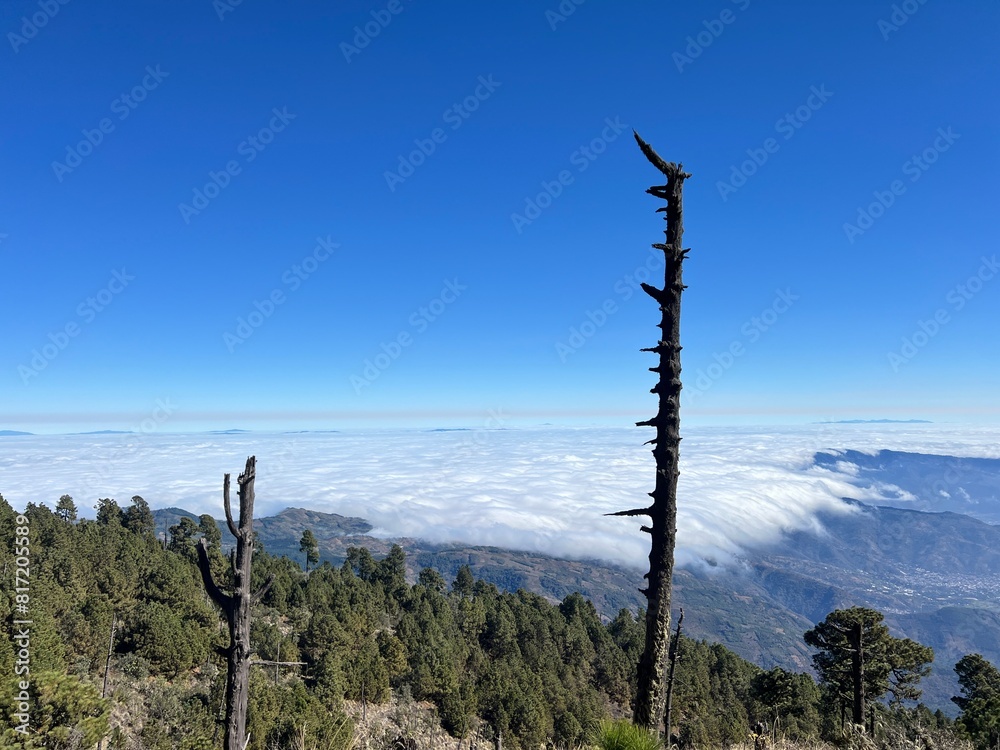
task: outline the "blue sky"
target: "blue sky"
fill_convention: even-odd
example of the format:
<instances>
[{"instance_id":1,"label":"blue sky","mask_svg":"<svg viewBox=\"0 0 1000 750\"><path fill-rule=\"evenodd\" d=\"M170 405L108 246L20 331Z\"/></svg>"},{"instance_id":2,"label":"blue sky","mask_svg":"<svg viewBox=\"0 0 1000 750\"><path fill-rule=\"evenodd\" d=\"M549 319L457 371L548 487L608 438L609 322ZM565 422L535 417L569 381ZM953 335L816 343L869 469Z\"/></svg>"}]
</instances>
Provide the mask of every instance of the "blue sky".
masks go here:
<instances>
[{"instance_id":1,"label":"blue sky","mask_svg":"<svg viewBox=\"0 0 1000 750\"><path fill-rule=\"evenodd\" d=\"M687 264L683 319L685 419L693 423L757 423L881 417L996 422L1000 282L995 215L1000 158L997 39L1000 8L988 2L800 4L745 0L692 4L512 2L504 3L192 1L119 4L5 2L0 10L0 68L9 112L0 144L0 428L40 432L131 427L168 412L162 429L266 428L315 429L349 425L466 424L562 422L626 423L653 413L651 356L637 351L655 340L658 311L634 286L637 274L663 272L648 247L662 237L658 202L642 192L659 179L631 141L631 128L694 175L685 188Z\"/></svg>"}]
</instances>

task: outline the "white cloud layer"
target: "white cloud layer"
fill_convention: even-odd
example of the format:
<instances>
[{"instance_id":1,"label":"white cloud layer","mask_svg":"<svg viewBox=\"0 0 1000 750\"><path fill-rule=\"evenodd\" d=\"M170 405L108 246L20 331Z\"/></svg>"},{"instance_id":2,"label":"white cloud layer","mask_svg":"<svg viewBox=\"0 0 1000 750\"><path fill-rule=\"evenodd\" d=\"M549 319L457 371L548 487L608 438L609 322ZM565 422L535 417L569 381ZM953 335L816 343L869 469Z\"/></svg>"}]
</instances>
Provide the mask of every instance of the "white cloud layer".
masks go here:
<instances>
[{"instance_id":1,"label":"white cloud layer","mask_svg":"<svg viewBox=\"0 0 1000 750\"><path fill-rule=\"evenodd\" d=\"M635 428L547 428L432 432L411 430L295 434L255 433L231 435L189 434L40 436L0 438L0 492L18 509L28 502L54 504L63 493L71 494L88 517L98 497L115 497L124 507L135 493L143 496L154 508L175 506L220 517L222 473L240 473L248 454L258 458L257 515L270 515L290 505L366 518L380 535L499 546L578 558L596 558L643 568L648 552L648 536L638 531L639 519L606 517L602 514L643 505L654 482L653 460L644 442L652 431ZM812 466L816 451L889 449L961 456L1000 457L1000 427L936 425L821 425L781 428L694 428L685 430L679 494L677 561L684 566L706 561L727 562L742 549L772 542L785 530L817 527L816 512L823 510L851 512L839 498L875 499L851 483L851 475Z\"/></svg>"}]
</instances>

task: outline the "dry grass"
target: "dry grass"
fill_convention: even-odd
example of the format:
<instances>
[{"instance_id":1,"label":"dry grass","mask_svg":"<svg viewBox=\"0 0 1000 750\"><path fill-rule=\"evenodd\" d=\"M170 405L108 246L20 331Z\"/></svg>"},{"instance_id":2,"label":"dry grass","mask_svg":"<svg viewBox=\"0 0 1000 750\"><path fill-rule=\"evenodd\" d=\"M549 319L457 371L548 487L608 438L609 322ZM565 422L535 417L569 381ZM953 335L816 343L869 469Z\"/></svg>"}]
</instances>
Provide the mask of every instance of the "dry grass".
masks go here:
<instances>
[{"instance_id":1,"label":"dry grass","mask_svg":"<svg viewBox=\"0 0 1000 750\"><path fill-rule=\"evenodd\" d=\"M474 725L467 738L460 740L450 736L440 725L435 706L431 703L401 700L394 696L391 703L380 705L369 704L366 709L358 702L345 701L344 710L355 722L356 732L354 750L494 750L494 743L483 734L480 727Z\"/></svg>"},{"instance_id":2,"label":"dry grass","mask_svg":"<svg viewBox=\"0 0 1000 750\"><path fill-rule=\"evenodd\" d=\"M734 746L729 750L802 750L973 750L972 744L958 738L949 732L918 727L906 731L900 727L878 727L875 739L857 727L846 731L842 741L834 744L818 740L802 742L794 742L780 738L773 741L769 738L757 743L752 741ZM707 747L698 750L709 750Z\"/></svg>"}]
</instances>

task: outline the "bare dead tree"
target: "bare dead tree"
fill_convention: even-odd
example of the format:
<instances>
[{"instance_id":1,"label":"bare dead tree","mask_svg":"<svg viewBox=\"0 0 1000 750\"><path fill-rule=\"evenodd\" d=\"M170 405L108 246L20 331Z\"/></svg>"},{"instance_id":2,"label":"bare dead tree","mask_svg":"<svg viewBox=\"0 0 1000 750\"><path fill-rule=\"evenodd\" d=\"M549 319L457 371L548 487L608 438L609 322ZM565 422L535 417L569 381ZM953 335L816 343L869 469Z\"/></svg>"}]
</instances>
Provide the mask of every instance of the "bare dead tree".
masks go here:
<instances>
[{"instance_id":1,"label":"bare dead tree","mask_svg":"<svg viewBox=\"0 0 1000 750\"><path fill-rule=\"evenodd\" d=\"M672 699L675 680L675 671L676 665L679 655L679 648L681 631L684 614L683 607L679 612L679 616L676 627L675 635L670 644L669 651L669 668L667 678L665 705L665 718L664 722L667 745L669 748L672 725Z\"/></svg>"},{"instance_id":2,"label":"bare dead tree","mask_svg":"<svg viewBox=\"0 0 1000 750\"><path fill-rule=\"evenodd\" d=\"M251 605L257 602L269 588L273 579L268 581L257 593L251 594L251 570L254 541L253 519L255 469L255 456L247 458L245 470L238 478L239 512L239 525L234 524L230 501L230 474L225 474L223 491L225 515L229 530L236 539L236 553L233 559L233 584L231 593L226 593L214 582L208 552L208 543L203 536L197 547L199 567L206 590L213 601L221 608L229 626L230 640L229 648L219 650L227 659L225 750L243 750L248 740L246 733L246 721L249 691Z\"/></svg>"},{"instance_id":3,"label":"bare dead tree","mask_svg":"<svg viewBox=\"0 0 1000 750\"><path fill-rule=\"evenodd\" d=\"M113 652L114 640L117 622L116 614L114 611L109 638L109 645L106 663L101 697L105 699L107 695L108 679L111 659Z\"/></svg>"},{"instance_id":4,"label":"bare dead tree","mask_svg":"<svg viewBox=\"0 0 1000 750\"><path fill-rule=\"evenodd\" d=\"M107 697L108 682L109 678L110 662L112 657L117 621L117 616L115 611L113 615L109 639L109 645L104 674L102 691L101 695L102 699ZM98 743L98 750L103 750L105 743L105 739L103 736Z\"/></svg>"},{"instance_id":5,"label":"bare dead tree","mask_svg":"<svg viewBox=\"0 0 1000 750\"><path fill-rule=\"evenodd\" d=\"M641 350L658 354L658 365L649 369L660 377L651 391L659 397L657 416L636 425L654 427L657 435L651 441L656 468L655 488L649 496L654 500L650 506L610 514L620 516L648 516L652 522L640 529L651 535L650 564L646 588L641 590L647 599L645 646L638 665L638 686L633 718L634 723L655 732L659 729L664 714L667 657L670 638L670 613L676 530L676 491L679 472L681 367L680 322L682 284L682 264L689 251L682 247L683 223L682 189L684 180L690 177L679 164L665 161L635 132L635 138L643 154L666 178L666 185L649 187L646 192L667 202L656 211L665 213L665 242L652 244L665 255L665 276L662 290L642 282L642 287L658 304L661 312L660 335L657 346Z\"/></svg>"},{"instance_id":6,"label":"bare dead tree","mask_svg":"<svg viewBox=\"0 0 1000 750\"><path fill-rule=\"evenodd\" d=\"M856 725L865 726L865 707L866 701L864 672L865 674L864 629L864 623L859 620L853 624L847 634L851 649L851 668L853 688L853 720Z\"/></svg>"}]
</instances>

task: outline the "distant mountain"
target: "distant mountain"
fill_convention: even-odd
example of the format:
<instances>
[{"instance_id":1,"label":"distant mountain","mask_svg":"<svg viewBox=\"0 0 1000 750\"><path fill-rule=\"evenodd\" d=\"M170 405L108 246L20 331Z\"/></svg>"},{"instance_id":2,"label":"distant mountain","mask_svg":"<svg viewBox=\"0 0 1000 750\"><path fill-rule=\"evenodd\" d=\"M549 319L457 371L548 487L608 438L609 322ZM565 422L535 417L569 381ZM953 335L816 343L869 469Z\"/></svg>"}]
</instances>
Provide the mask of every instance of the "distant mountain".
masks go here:
<instances>
[{"instance_id":1,"label":"distant mountain","mask_svg":"<svg viewBox=\"0 0 1000 750\"><path fill-rule=\"evenodd\" d=\"M340 539L361 537L373 529L372 525L365 520L303 509L287 508L274 516L262 518L254 524L266 548L271 554L282 555L297 560L302 556L298 549L304 529L312 529L321 547L336 548Z\"/></svg>"},{"instance_id":2,"label":"distant mountain","mask_svg":"<svg viewBox=\"0 0 1000 750\"><path fill-rule=\"evenodd\" d=\"M26 432L11 430L0 430L0 437L23 436L33 435L35 433Z\"/></svg>"},{"instance_id":3,"label":"distant mountain","mask_svg":"<svg viewBox=\"0 0 1000 750\"><path fill-rule=\"evenodd\" d=\"M931 420L913 419L905 420L883 419L854 419L852 420L842 420L819 422L816 424L931 424Z\"/></svg>"},{"instance_id":4,"label":"distant mountain","mask_svg":"<svg viewBox=\"0 0 1000 750\"><path fill-rule=\"evenodd\" d=\"M1000 665L1000 528L954 512L934 513L852 503L853 514L821 513L822 533L799 531L789 533L776 546L747 555L751 570L746 586L759 587L776 606L815 622L835 608L858 605L874 607L886 614L887 622L896 633L933 646L936 655L934 673L925 682L925 701L953 715L956 710L949 700L958 690L952 669L957 660L973 649Z\"/></svg>"},{"instance_id":5,"label":"distant mountain","mask_svg":"<svg viewBox=\"0 0 1000 750\"><path fill-rule=\"evenodd\" d=\"M170 526L177 525L182 517L187 517L198 523L199 516L186 510L174 507L159 509L153 511L157 534L161 537L166 533ZM225 525L223 521L219 528Z\"/></svg>"},{"instance_id":6,"label":"distant mountain","mask_svg":"<svg viewBox=\"0 0 1000 750\"><path fill-rule=\"evenodd\" d=\"M349 547L367 547L377 558L385 555L396 542L406 550L409 577L414 581L420 569L433 566L450 582L462 565L469 565L476 577L511 591L524 588L558 602L576 591L591 599L604 617L610 619L622 609L635 610L646 603L638 590L643 583L642 571L624 568L597 561L562 560L541 554L506 549L463 545L437 545L414 539L385 539L366 535L373 527L362 519L289 507L275 516L255 519L255 529L265 550L270 554L283 555L303 564L299 543L304 529L311 529L319 542L321 561L341 566ZM762 666L788 665L802 671L809 668L809 653L800 635L815 623L770 601L761 587L744 590L749 578L735 588L731 576L678 570L675 575L675 606L685 608L685 629L693 637L722 642ZM188 511L170 508L153 511L158 533L163 533L184 515L197 522L198 517ZM235 543L224 522L217 520L227 550Z\"/></svg>"},{"instance_id":7,"label":"distant mountain","mask_svg":"<svg viewBox=\"0 0 1000 750\"><path fill-rule=\"evenodd\" d=\"M854 483L860 486L883 488L887 485L893 485L909 495L891 497L885 489L879 494L887 495L878 504L924 511L948 511L965 514L989 523L1000 523L1000 458L964 458L949 456L882 450L874 455L853 450L834 453L817 453L814 458L816 465L844 473Z\"/></svg>"},{"instance_id":8,"label":"distant mountain","mask_svg":"<svg viewBox=\"0 0 1000 750\"><path fill-rule=\"evenodd\" d=\"M299 545L303 531L308 528L314 532L322 550L329 548L340 549L334 538L349 536L361 537L373 528L369 523L361 519L295 508L287 508L274 516L254 518L254 528L268 552L275 555L284 555L294 560L300 558ZM198 523L199 516L182 509L172 507L153 511L157 532L161 535L168 532L170 527L179 523L181 517L187 517ZM221 532L224 547L231 547L235 542L224 520L214 519ZM328 555L324 558L339 563L343 560L342 556L332 558Z\"/></svg>"},{"instance_id":9,"label":"distant mountain","mask_svg":"<svg viewBox=\"0 0 1000 750\"><path fill-rule=\"evenodd\" d=\"M952 667L960 657L974 650L1000 665L1000 528L954 512L933 513L850 502L846 512L820 514L821 531L792 531L770 548L748 552L735 568L698 571L676 570L674 605L685 609L685 630L691 637L719 642L765 668L777 665L801 671L811 668L811 653L802 640L803 633L834 609L858 605L880 609L894 633L933 646L936 656L933 675L924 682L924 702L954 716L955 706L948 699L958 691ZM436 545L413 539L393 540L369 536L372 526L363 519L292 508L254 522L264 547L269 553L285 555L302 564L299 542L304 529L311 529L320 543L321 560L340 566L350 546L367 546L377 557L386 554L394 542L405 549L411 578L423 567L434 567L450 581L462 565L469 565L476 576L507 590L525 588L557 601L576 590L592 600L604 617L613 617L622 607L634 610L645 603L637 589L643 584L642 572L596 561L562 560L535 553L464 545ZM154 512L160 531L183 515L195 516L177 508ZM224 544L233 540L222 524Z\"/></svg>"}]
</instances>

